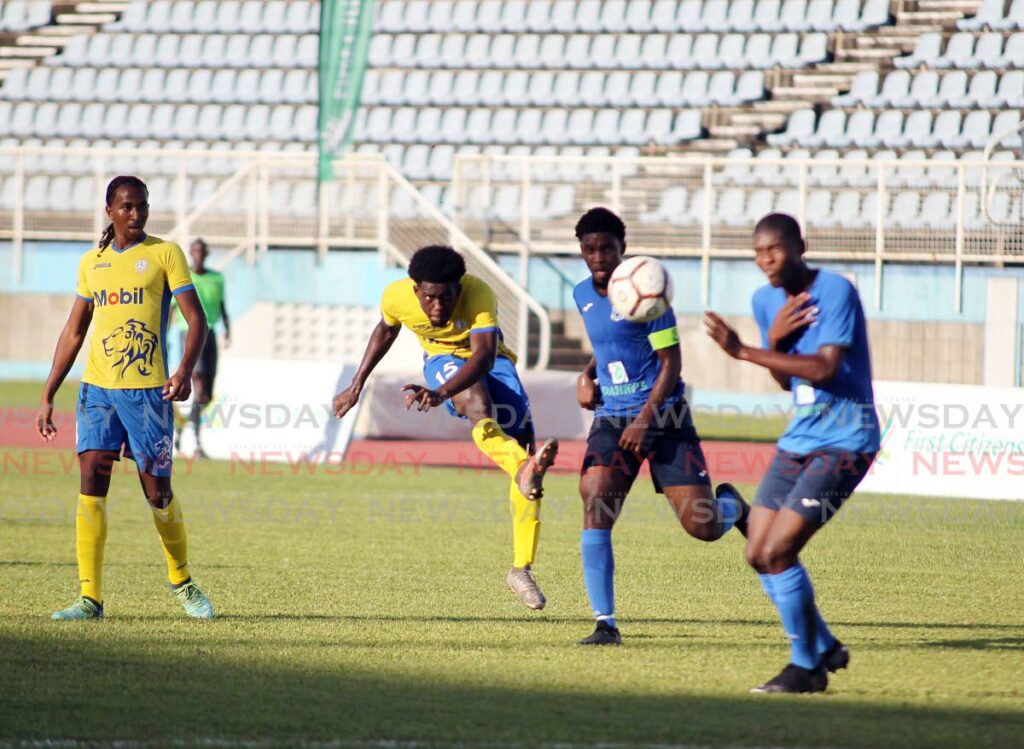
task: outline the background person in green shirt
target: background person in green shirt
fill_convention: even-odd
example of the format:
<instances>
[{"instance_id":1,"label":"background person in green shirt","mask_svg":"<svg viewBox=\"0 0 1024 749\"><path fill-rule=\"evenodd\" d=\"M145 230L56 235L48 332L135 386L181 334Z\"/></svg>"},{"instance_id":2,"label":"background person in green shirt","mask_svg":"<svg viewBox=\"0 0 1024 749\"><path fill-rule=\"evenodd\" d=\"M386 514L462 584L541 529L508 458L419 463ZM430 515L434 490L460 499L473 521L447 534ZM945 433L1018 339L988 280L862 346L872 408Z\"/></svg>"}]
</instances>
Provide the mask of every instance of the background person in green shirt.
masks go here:
<instances>
[{"instance_id":1,"label":"background person in green shirt","mask_svg":"<svg viewBox=\"0 0 1024 749\"><path fill-rule=\"evenodd\" d=\"M217 367L218 351L215 331L218 321L223 321L225 347L230 346L230 323L225 303L225 282L222 273L206 267L205 263L209 253L208 246L204 240L197 238L192 243L189 250L192 279L197 294L207 319L210 331L199 359L193 371L192 386L192 403L189 415L195 433L197 457L206 457L201 447L200 436L201 414L212 398ZM179 448L181 430L177 430L177 439ZM178 314L176 322L181 319Z\"/></svg>"}]
</instances>

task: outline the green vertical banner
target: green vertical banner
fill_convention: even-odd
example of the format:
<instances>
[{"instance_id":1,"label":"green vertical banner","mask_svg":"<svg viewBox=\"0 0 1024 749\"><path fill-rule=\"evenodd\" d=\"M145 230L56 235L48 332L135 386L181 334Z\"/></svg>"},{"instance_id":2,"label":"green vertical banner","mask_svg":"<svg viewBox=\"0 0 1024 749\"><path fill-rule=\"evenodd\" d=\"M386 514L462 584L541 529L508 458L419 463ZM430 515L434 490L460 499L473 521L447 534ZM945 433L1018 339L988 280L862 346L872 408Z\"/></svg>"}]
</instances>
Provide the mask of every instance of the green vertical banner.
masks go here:
<instances>
[{"instance_id":1,"label":"green vertical banner","mask_svg":"<svg viewBox=\"0 0 1024 749\"><path fill-rule=\"evenodd\" d=\"M359 106L372 29L374 0L323 0L321 4L319 50L319 114L318 123L319 153L318 176L321 181L333 179L332 160L340 156L352 142L355 116Z\"/></svg>"}]
</instances>

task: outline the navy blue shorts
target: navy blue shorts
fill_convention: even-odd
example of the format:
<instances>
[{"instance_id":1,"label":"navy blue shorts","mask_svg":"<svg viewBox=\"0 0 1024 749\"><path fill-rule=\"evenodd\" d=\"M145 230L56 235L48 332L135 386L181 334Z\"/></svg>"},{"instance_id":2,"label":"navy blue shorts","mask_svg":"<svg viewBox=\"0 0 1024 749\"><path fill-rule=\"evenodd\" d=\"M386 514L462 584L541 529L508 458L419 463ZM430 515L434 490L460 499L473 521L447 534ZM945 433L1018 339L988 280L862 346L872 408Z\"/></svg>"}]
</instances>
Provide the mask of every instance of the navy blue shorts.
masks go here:
<instances>
[{"instance_id":1,"label":"navy blue shorts","mask_svg":"<svg viewBox=\"0 0 1024 749\"><path fill-rule=\"evenodd\" d=\"M494 412L493 417L503 431L514 438L533 442L534 432L528 396L519 377L514 363L506 356L497 356L492 370L482 379L490 395ZM464 366L467 360L453 355L440 354L425 359L423 371L426 384L430 389L435 389L449 380ZM465 419L458 413L451 399L444 401L448 414Z\"/></svg>"},{"instance_id":2,"label":"navy blue shorts","mask_svg":"<svg viewBox=\"0 0 1024 749\"><path fill-rule=\"evenodd\" d=\"M162 387L131 389L108 389L82 382L80 386L78 402L76 406L77 453L93 450L124 452L125 458L134 459L140 471L159 476L171 476L174 417L172 402L163 400Z\"/></svg>"},{"instance_id":3,"label":"navy blue shorts","mask_svg":"<svg viewBox=\"0 0 1024 749\"><path fill-rule=\"evenodd\" d=\"M816 526L822 526L836 513L866 475L875 457L875 453L860 453L837 450L824 450L804 455L779 450L776 455L758 489L754 504L775 511L788 507Z\"/></svg>"},{"instance_id":4,"label":"navy blue shorts","mask_svg":"<svg viewBox=\"0 0 1024 749\"><path fill-rule=\"evenodd\" d=\"M656 493L664 493L664 487L680 486L711 485L706 462L687 402L683 399L679 403L671 405L655 416L647 432L641 457L630 451L623 451L618 444L624 430L632 421L632 417L617 417L599 416L595 418L588 436L587 450L582 467L583 474L592 466L605 466L619 468L630 484L635 480L644 459L648 461Z\"/></svg>"}]
</instances>

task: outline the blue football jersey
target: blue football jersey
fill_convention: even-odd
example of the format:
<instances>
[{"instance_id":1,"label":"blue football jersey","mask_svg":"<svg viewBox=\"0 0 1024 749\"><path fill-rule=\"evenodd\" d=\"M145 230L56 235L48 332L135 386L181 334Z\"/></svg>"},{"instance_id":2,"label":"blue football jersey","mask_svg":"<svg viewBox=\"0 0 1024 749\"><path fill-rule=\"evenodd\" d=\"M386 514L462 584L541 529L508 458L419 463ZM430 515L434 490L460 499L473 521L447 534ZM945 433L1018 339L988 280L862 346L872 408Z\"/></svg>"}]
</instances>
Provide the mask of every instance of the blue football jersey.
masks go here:
<instances>
[{"instance_id":1,"label":"blue football jersey","mask_svg":"<svg viewBox=\"0 0 1024 749\"><path fill-rule=\"evenodd\" d=\"M847 350L836 375L829 383L815 385L796 377L790 378L795 415L777 444L780 449L799 454L806 454L823 449L838 449L873 453L879 449L880 429L874 406L870 356L864 312L856 289L845 277L820 269L807 292L810 296L810 305L819 308L816 320L797 334L784 353L813 356L825 345L841 346ZM762 334L762 347L768 347L768 331L778 312L788 299L784 289L765 285L753 295L753 312Z\"/></svg>"},{"instance_id":2,"label":"blue football jersey","mask_svg":"<svg viewBox=\"0 0 1024 749\"><path fill-rule=\"evenodd\" d=\"M675 315L671 308L656 320L646 323L635 323L627 321L614 311L608 298L598 294L590 277L575 286L574 299L584 322L597 362L597 373L602 399L596 410L597 416L630 417L638 414L646 402L660 370L660 363L655 349L678 344ZM665 401L664 406L676 403L684 397L684 386L681 378Z\"/></svg>"}]
</instances>

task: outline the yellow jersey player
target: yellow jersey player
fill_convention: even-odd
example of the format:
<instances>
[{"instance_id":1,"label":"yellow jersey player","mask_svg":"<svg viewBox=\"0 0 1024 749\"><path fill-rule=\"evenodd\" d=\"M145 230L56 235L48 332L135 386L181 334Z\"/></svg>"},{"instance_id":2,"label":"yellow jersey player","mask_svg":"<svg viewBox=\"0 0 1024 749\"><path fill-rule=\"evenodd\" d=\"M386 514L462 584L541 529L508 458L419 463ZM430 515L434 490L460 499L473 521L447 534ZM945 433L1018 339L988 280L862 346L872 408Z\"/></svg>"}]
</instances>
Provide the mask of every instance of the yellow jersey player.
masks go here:
<instances>
[{"instance_id":1,"label":"yellow jersey player","mask_svg":"<svg viewBox=\"0 0 1024 749\"><path fill-rule=\"evenodd\" d=\"M49 443L57 434L52 420L53 400L84 342L91 322L95 324L77 404L77 450L82 478L76 517L77 551L81 595L71 606L52 614L57 621L103 618L102 569L107 528L106 503L113 463L122 453L134 461L166 556L170 588L192 618L211 619L214 613L210 602L191 579L181 503L171 488L174 401L185 400L190 393L192 372L209 330L182 251L177 245L145 234L149 210L147 186L138 178L122 176L110 181L106 193L106 212L110 222L97 247L84 254L79 265L76 299L56 347L53 363L35 421L40 436ZM183 359L177 370L168 376L166 348L167 322L171 298L175 298L189 326Z\"/></svg>"},{"instance_id":2,"label":"yellow jersey player","mask_svg":"<svg viewBox=\"0 0 1024 749\"><path fill-rule=\"evenodd\" d=\"M514 560L505 582L529 609L542 609L547 603L532 571L539 535L539 516L543 477L557 455L558 441L549 438L534 452L534 431L528 398L515 369L516 356L503 341L497 318L497 302L493 290L482 280L466 273L465 261L454 249L444 246L428 246L416 251L410 262L407 277L387 286L381 301L382 318L371 335L361 363L349 387L333 399L334 416L341 418L356 404L370 374L394 343L403 325L415 333L424 351L424 375L427 387L411 384L404 386L406 409L416 406L421 412L444 404L450 414L471 421L474 444L511 477L510 508L513 518Z\"/></svg>"}]
</instances>

